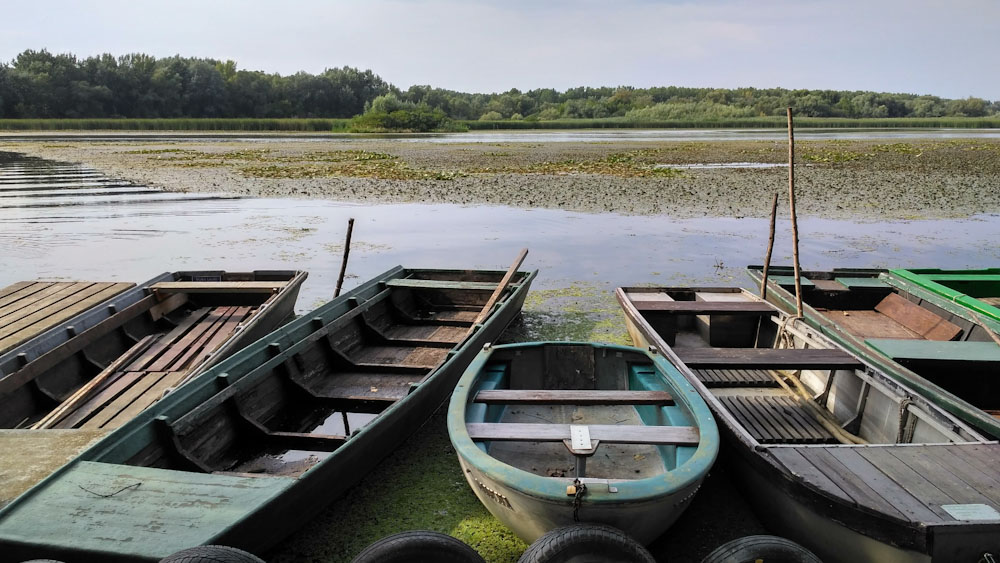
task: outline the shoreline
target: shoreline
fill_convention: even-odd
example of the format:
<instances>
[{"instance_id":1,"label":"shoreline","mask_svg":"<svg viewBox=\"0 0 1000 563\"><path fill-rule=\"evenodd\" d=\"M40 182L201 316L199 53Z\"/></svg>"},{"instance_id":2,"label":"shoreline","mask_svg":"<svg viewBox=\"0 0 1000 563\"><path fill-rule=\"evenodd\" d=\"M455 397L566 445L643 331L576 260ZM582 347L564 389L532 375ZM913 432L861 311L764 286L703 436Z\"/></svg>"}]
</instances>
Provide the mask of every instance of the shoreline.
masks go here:
<instances>
[{"instance_id":1,"label":"shoreline","mask_svg":"<svg viewBox=\"0 0 1000 563\"><path fill-rule=\"evenodd\" d=\"M321 140L304 143L277 138L264 141L204 139L104 141L11 141L0 138L0 150L83 164L128 181L180 192L228 193L239 196L313 198L372 204L420 202L558 209L581 212L688 217L767 217L772 193L787 191L787 167L755 168L668 168L673 165L747 162L780 165L788 155L784 141L569 141L538 143L425 143L383 139ZM796 142L797 210L800 216L863 221L953 218L1000 212L1000 139L951 139L898 142L809 140Z\"/></svg>"}]
</instances>

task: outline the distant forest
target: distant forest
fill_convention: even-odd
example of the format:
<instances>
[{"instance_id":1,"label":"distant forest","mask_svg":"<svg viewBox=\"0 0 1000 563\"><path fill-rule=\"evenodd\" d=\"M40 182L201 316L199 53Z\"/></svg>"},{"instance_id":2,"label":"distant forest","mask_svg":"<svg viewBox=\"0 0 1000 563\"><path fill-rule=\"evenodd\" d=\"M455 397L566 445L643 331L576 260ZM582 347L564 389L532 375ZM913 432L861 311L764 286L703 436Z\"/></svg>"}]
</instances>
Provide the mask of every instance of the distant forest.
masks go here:
<instances>
[{"instance_id":1,"label":"distant forest","mask_svg":"<svg viewBox=\"0 0 1000 563\"><path fill-rule=\"evenodd\" d=\"M855 91L765 89L749 88L727 89L675 87L582 87L566 90L540 89L487 94L458 92L427 86L413 86L404 91L386 82L371 71L347 67L329 69L317 75L301 72L288 76L238 69L236 62L176 56L158 59L146 54L131 54L118 57L108 54L81 59L73 55L26 50L9 63L0 63L0 118L349 118L366 112L377 97L408 107L419 107L455 120L549 120L619 118L638 121L697 119L713 120L784 115L786 107L794 107L796 115L808 117L869 118L991 117L1000 115L1000 102L975 98L945 99L938 96Z\"/></svg>"}]
</instances>

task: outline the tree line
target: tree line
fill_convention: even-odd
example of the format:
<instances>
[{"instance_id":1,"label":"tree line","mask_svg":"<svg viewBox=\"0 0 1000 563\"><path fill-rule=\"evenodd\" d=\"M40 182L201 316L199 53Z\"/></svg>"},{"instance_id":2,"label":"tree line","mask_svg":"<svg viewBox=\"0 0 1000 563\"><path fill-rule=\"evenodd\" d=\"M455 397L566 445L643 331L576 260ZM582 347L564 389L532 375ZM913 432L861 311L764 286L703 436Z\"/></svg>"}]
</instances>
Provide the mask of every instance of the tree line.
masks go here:
<instances>
[{"instance_id":1,"label":"tree line","mask_svg":"<svg viewBox=\"0 0 1000 563\"><path fill-rule=\"evenodd\" d=\"M9 63L0 63L0 118L346 118L373 112L384 115L402 111L412 119L495 120L545 120L620 118L638 121L664 121L674 119L720 119L784 115L786 107L794 107L796 115L810 117L871 118L987 117L1000 115L1000 102L977 98L947 99L938 96L857 91L765 89L751 88L724 89L676 87L578 87L561 92L550 88L487 94L458 92L429 86L413 86L403 91L370 71L347 67L328 69L318 75L302 72L289 75L238 69L236 62L176 56L160 58L138 53L116 57L108 53L81 59L71 54L54 54L44 50L25 50Z\"/></svg>"}]
</instances>

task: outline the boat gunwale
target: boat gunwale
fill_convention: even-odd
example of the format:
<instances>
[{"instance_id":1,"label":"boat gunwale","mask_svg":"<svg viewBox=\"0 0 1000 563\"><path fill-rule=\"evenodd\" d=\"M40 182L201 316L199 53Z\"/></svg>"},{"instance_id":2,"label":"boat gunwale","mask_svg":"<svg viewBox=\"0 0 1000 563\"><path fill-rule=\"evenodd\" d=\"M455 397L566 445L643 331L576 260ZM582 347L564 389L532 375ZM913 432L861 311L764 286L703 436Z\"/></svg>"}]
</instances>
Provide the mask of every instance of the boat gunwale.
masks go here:
<instances>
[{"instance_id":1,"label":"boat gunwale","mask_svg":"<svg viewBox=\"0 0 1000 563\"><path fill-rule=\"evenodd\" d=\"M676 369L661 356L639 348L605 343L561 341L542 341L491 346L479 352L455 388L448 409L447 422L450 439L457 453L463 460L495 481L533 499L563 504L567 502L566 485L572 482L573 477L548 477L535 474L507 464L482 451L470 437L466 425L466 408L469 403L469 395L482 370L489 362L494 351L550 345L573 345L633 353L647 356L659 372L666 373ZM682 402L689 411L700 434L699 444L689 459L675 469L641 479L596 479L601 482L614 483L617 493L587 495L583 503L594 506L653 503L700 483L718 456L719 432L713 415L694 389L679 373L676 378L666 377L680 393L673 393L675 402Z\"/></svg>"}]
</instances>

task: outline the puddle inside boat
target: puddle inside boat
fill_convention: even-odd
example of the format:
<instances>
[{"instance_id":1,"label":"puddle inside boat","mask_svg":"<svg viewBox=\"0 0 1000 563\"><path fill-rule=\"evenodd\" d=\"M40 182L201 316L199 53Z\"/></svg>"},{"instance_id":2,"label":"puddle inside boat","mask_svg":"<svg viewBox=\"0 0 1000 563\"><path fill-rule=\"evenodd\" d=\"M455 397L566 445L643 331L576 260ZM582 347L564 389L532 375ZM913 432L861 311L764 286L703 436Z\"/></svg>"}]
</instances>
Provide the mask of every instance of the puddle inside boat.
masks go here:
<instances>
[{"instance_id":1,"label":"puddle inside boat","mask_svg":"<svg viewBox=\"0 0 1000 563\"><path fill-rule=\"evenodd\" d=\"M586 285L610 292L618 285L750 285L744 265L762 262L768 238L767 219L723 217L688 218L582 213L558 210L445 204L361 204L315 199L225 198L210 194L170 193L118 181L83 167L0 153L0 286L27 279L64 279L141 282L165 271L192 269L302 269L310 272L298 299L297 312L304 313L331 299L338 275L348 217L355 221L345 290L398 264L415 267L505 269L523 246L531 250L524 267L542 271L533 287L544 290ZM1000 215L979 215L970 218L863 222L807 217L799 218L801 263L807 269L839 267L916 267L971 268L992 266L1000 262ZM107 181L106 193L85 193L78 187L55 188L43 181L48 174L59 174L61 183L78 174L81 182ZM791 264L790 226L787 219L779 221L773 264ZM42 198L24 187L44 187Z\"/></svg>"}]
</instances>

